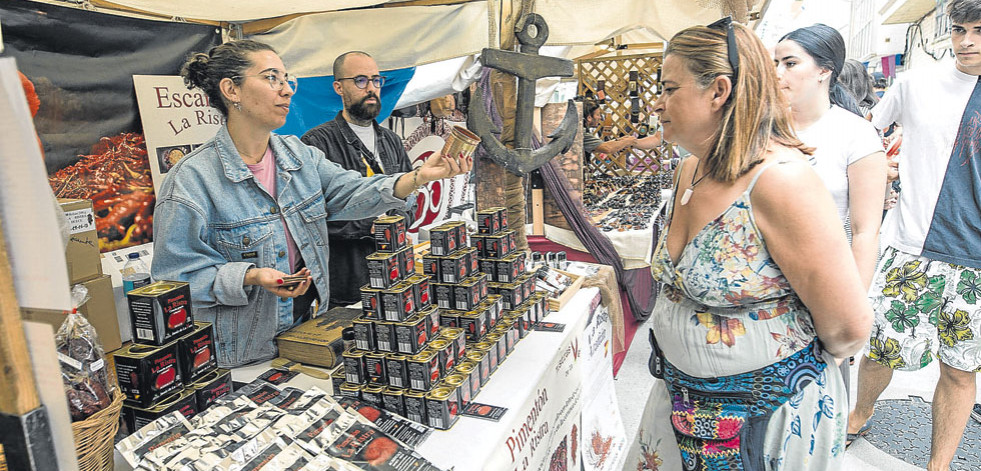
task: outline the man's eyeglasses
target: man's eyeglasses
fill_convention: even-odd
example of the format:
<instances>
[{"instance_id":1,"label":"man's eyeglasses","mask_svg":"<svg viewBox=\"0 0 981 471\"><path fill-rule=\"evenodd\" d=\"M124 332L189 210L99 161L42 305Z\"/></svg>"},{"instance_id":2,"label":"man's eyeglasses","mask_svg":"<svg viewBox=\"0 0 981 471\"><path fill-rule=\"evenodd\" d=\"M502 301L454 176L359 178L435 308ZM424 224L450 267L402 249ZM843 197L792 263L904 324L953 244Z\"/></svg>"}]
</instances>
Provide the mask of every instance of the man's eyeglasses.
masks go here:
<instances>
[{"instance_id":1,"label":"man's eyeglasses","mask_svg":"<svg viewBox=\"0 0 981 471\"><path fill-rule=\"evenodd\" d=\"M271 72L270 73L266 73L251 75L243 75L231 77L232 79L252 76L266 80L273 91L282 91L285 85L289 83L290 90L294 93L296 93L298 88L298 82L296 77L287 74L283 77Z\"/></svg>"},{"instance_id":2,"label":"man's eyeglasses","mask_svg":"<svg viewBox=\"0 0 981 471\"><path fill-rule=\"evenodd\" d=\"M379 89L383 87L386 81L386 77L378 75L372 76L359 75L354 77L339 78L335 78L335 81L346 80L352 80L356 87L360 89L365 89L369 82L373 84L375 88Z\"/></svg>"},{"instance_id":3,"label":"man's eyeglasses","mask_svg":"<svg viewBox=\"0 0 981 471\"><path fill-rule=\"evenodd\" d=\"M728 61L733 71L733 82L735 82L739 68L739 59L732 19L730 15L707 26L707 28L721 30L725 31L727 40L727 47Z\"/></svg>"}]
</instances>

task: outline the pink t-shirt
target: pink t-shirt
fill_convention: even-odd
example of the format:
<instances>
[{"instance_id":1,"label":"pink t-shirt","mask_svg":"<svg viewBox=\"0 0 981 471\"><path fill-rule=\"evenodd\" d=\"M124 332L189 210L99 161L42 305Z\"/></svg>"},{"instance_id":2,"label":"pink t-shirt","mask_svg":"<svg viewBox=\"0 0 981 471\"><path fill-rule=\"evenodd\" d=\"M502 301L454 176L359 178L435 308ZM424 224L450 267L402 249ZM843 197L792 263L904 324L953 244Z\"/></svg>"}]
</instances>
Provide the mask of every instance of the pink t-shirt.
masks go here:
<instances>
[{"instance_id":1,"label":"pink t-shirt","mask_svg":"<svg viewBox=\"0 0 981 471\"><path fill-rule=\"evenodd\" d=\"M276 165L271 148L268 148L262 159L258 164L251 165L247 165L252 172L259 184L267 190L267 192L275 198L276 192ZM287 248L290 270L291 274L296 271L296 263L300 256L299 250L293 238L284 218L280 212L280 218L283 225L286 236Z\"/></svg>"}]
</instances>

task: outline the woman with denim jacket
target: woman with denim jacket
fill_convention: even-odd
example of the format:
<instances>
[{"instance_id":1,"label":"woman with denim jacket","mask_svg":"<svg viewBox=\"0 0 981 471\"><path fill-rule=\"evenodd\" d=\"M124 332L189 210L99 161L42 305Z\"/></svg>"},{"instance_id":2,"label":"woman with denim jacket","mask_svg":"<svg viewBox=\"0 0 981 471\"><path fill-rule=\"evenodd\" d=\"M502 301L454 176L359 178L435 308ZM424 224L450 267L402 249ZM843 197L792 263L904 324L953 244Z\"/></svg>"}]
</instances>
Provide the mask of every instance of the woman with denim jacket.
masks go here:
<instances>
[{"instance_id":1,"label":"woman with denim jacket","mask_svg":"<svg viewBox=\"0 0 981 471\"><path fill-rule=\"evenodd\" d=\"M274 336L308 317L314 298L325 300L329 295L327 221L369 218L405 205L404 199L422 184L470 171L472 162L434 156L412 172L367 178L328 161L321 151L303 144L294 136L280 136L271 132L284 125L296 84L278 55L269 45L242 39L214 47L207 53L194 54L180 71L189 88L201 88L226 119L216 136L183 158L169 172L158 192L154 226L154 256L151 270L154 279L189 281L195 319L214 323L218 365L232 367L275 357ZM291 273L305 278L292 288L283 279ZM320 310L325 312L327 303L320 303Z\"/></svg>"}]
</instances>

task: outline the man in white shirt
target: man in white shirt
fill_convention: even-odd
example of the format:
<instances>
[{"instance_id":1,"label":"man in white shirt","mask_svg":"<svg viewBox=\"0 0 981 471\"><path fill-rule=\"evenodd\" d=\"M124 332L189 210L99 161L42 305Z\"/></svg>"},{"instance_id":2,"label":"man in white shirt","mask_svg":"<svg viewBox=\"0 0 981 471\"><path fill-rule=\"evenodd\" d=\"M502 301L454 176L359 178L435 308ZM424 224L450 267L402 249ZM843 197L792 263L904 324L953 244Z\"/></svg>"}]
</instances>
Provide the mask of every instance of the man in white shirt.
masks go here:
<instances>
[{"instance_id":1,"label":"man in white shirt","mask_svg":"<svg viewBox=\"0 0 981 471\"><path fill-rule=\"evenodd\" d=\"M940 377L934 394L932 447L928 470L948 470L962 435L976 395L975 377L981 366L981 166L981 0L951 0L946 11L952 22L951 41L957 62L911 71L891 88L872 112L874 125L882 129L897 121L905 129L899 171L903 187L898 203L883 223L880 242L885 249L875 274L870 294L876 316L872 331L868 356L861 359L857 405L850 415L848 429L850 440L864 434L876 400L888 385L894 370L917 370L940 358Z\"/></svg>"}]
</instances>

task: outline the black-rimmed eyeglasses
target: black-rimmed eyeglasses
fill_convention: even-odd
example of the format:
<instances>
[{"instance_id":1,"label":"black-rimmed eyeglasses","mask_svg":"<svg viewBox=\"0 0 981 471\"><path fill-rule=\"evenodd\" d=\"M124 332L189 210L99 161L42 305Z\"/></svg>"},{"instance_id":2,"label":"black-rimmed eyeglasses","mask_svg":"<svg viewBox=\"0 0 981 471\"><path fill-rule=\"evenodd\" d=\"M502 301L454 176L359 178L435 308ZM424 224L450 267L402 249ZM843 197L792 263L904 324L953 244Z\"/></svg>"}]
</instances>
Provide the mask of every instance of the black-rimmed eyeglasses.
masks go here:
<instances>
[{"instance_id":1,"label":"black-rimmed eyeglasses","mask_svg":"<svg viewBox=\"0 0 981 471\"><path fill-rule=\"evenodd\" d=\"M335 78L335 81L346 80L352 80L356 87L360 89L365 89L370 81L375 87L379 89L383 87L386 81L386 77L378 75L372 76L359 75L354 77L339 78Z\"/></svg>"},{"instance_id":2,"label":"black-rimmed eyeglasses","mask_svg":"<svg viewBox=\"0 0 981 471\"><path fill-rule=\"evenodd\" d=\"M721 30L726 33L727 43L727 49L728 61L733 70L733 82L735 82L739 69L739 59L732 19L732 16L727 16L707 26L707 28Z\"/></svg>"}]
</instances>

